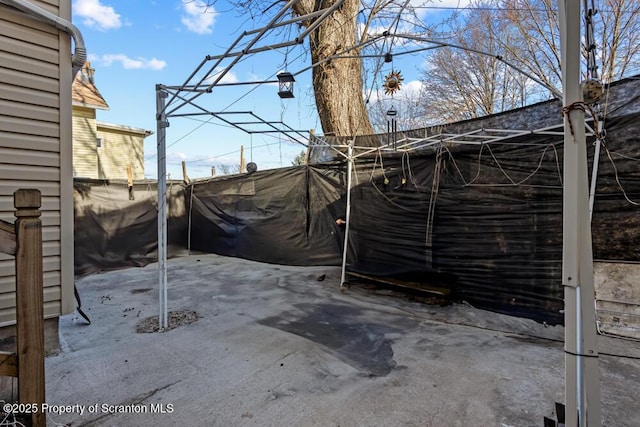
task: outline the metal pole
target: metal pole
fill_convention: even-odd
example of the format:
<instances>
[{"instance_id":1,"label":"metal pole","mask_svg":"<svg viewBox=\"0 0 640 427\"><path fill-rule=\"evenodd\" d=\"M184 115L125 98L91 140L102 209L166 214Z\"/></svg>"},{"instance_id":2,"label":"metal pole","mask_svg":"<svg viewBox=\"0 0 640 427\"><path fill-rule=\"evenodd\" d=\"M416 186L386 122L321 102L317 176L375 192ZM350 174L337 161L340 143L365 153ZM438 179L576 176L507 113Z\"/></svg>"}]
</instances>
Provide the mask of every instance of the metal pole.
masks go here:
<instances>
[{"instance_id":1,"label":"metal pole","mask_svg":"<svg viewBox=\"0 0 640 427\"><path fill-rule=\"evenodd\" d=\"M194 184L189 184L190 190L189 214L188 221L188 240L187 244L188 254L191 255L191 243L192 221L192 216L193 200Z\"/></svg>"},{"instance_id":2,"label":"metal pole","mask_svg":"<svg viewBox=\"0 0 640 427\"><path fill-rule=\"evenodd\" d=\"M349 141L347 156L348 163L347 170L347 193L345 221L345 230L343 250L343 255L341 279L341 287L346 283L346 268L348 245L350 222L351 198L352 175L353 155L353 141Z\"/></svg>"},{"instance_id":3,"label":"metal pole","mask_svg":"<svg viewBox=\"0 0 640 427\"><path fill-rule=\"evenodd\" d=\"M393 144L394 150L397 150L397 122L395 118L392 121Z\"/></svg>"},{"instance_id":4,"label":"metal pole","mask_svg":"<svg viewBox=\"0 0 640 427\"><path fill-rule=\"evenodd\" d=\"M165 109L165 101L168 95L167 92L163 91L160 85L156 85L156 94L157 112L156 116L157 124L157 174L158 183L157 187L158 207L158 261L159 283L159 331L167 330L168 324L167 291L167 223L166 201L167 199L166 182L166 128L169 124L166 118Z\"/></svg>"},{"instance_id":5,"label":"metal pole","mask_svg":"<svg viewBox=\"0 0 640 427\"><path fill-rule=\"evenodd\" d=\"M579 84L581 48L580 37L580 0L560 0L559 6L563 92L564 118L564 180L563 203L563 249L562 282L564 290L565 309L565 401L567 426L600 426L600 404L594 297L592 243L589 213L587 161L584 110L572 107L583 100Z\"/></svg>"},{"instance_id":6,"label":"metal pole","mask_svg":"<svg viewBox=\"0 0 640 427\"><path fill-rule=\"evenodd\" d=\"M592 172L590 192L589 203L590 220L592 220L595 197L596 188L599 165L600 149L601 151L602 140L598 137L596 140L593 161ZM601 121L598 124L599 128L597 132L602 133Z\"/></svg>"}]
</instances>

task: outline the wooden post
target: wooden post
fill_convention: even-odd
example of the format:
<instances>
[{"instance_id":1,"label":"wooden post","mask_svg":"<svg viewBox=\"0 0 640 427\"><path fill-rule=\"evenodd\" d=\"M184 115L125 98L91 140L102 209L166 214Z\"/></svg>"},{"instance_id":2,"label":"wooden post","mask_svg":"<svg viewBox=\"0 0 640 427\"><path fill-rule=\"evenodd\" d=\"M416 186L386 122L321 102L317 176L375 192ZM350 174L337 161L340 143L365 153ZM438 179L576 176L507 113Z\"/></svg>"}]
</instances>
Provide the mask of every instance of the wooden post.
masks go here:
<instances>
[{"instance_id":1,"label":"wooden post","mask_svg":"<svg viewBox=\"0 0 640 427\"><path fill-rule=\"evenodd\" d=\"M314 144L315 134L315 129L310 129L309 132L309 141L305 158L305 164L309 164L311 155L312 145Z\"/></svg>"},{"instance_id":2,"label":"wooden post","mask_svg":"<svg viewBox=\"0 0 640 427\"><path fill-rule=\"evenodd\" d=\"M183 181L188 184L190 182L189 178L187 174L186 162L183 160L181 163L182 169Z\"/></svg>"},{"instance_id":3,"label":"wooden post","mask_svg":"<svg viewBox=\"0 0 640 427\"><path fill-rule=\"evenodd\" d=\"M18 395L20 403L37 405L40 409L45 401L44 327L43 298L42 230L40 217L41 197L40 191L32 189L22 189L14 192L14 204L16 211L15 231L17 239L16 246L16 316L18 371ZM31 417L32 425L37 427L46 425L46 416L39 411Z\"/></svg>"},{"instance_id":4,"label":"wooden post","mask_svg":"<svg viewBox=\"0 0 640 427\"><path fill-rule=\"evenodd\" d=\"M14 256L15 254L16 248L15 225L1 220L0 221L0 252L3 253Z\"/></svg>"},{"instance_id":5,"label":"wooden post","mask_svg":"<svg viewBox=\"0 0 640 427\"><path fill-rule=\"evenodd\" d=\"M241 145L240 154L240 173L244 173L246 170L245 160L244 155L244 147L245 146Z\"/></svg>"},{"instance_id":6,"label":"wooden post","mask_svg":"<svg viewBox=\"0 0 640 427\"><path fill-rule=\"evenodd\" d=\"M135 198L134 192L133 181L132 165L130 162L127 166L127 178L128 184L129 200L134 200Z\"/></svg>"}]
</instances>

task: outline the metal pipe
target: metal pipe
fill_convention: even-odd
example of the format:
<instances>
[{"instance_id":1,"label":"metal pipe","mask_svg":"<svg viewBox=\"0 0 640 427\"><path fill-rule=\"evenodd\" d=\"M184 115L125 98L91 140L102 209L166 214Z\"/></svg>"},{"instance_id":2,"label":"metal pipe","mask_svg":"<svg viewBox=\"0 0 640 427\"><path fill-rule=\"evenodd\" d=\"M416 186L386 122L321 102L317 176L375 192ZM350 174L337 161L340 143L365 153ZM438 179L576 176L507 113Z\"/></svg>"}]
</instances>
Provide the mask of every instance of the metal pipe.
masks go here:
<instances>
[{"instance_id":1,"label":"metal pipe","mask_svg":"<svg viewBox=\"0 0 640 427\"><path fill-rule=\"evenodd\" d=\"M192 182L190 185L189 183L190 189L190 197L189 208L188 229L188 241L187 243L188 255L191 255L191 243L192 221L192 217L193 199L194 185Z\"/></svg>"},{"instance_id":2,"label":"metal pipe","mask_svg":"<svg viewBox=\"0 0 640 427\"><path fill-rule=\"evenodd\" d=\"M594 152L592 170L591 182L589 200L589 206L590 220L592 220L594 207L597 178L599 166L599 160L602 142L601 138L597 137L595 144L595 148ZM598 131L600 135L602 131L602 123L601 121L597 123L599 128Z\"/></svg>"},{"instance_id":3,"label":"metal pipe","mask_svg":"<svg viewBox=\"0 0 640 427\"><path fill-rule=\"evenodd\" d=\"M597 177L599 165L599 161L601 146L601 141L598 137L595 144L595 148L593 160L591 183L589 203L590 220L592 220L593 214L596 187L597 181Z\"/></svg>"},{"instance_id":4,"label":"metal pipe","mask_svg":"<svg viewBox=\"0 0 640 427\"><path fill-rule=\"evenodd\" d=\"M301 43L304 38L322 24L323 21L336 10L342 6L344 0L339 0L328 8L325 9L321 16L317 19L308 27L300 34L295 38L296 43Z\"/></svg>"},{"instance_id":5,"label":"metal pipe","mask_svg":"<svg viewBox=\"0 0 640 427\"><path fill-rule=\"evenodd\" d=\"M288 25L300 22L308 21L321 15L324 13L325 9L323 9L301 16L296 16L288 20L273 24L271 28L277 28ZM262 30L259 28L252 30L246 32L247 35L254 34Z\"/></svg>"},{"instance_id":6,"label":"metal pipe","mask_svg":"<svg viewBox=\"0 0 640 427\"><path fill-rule=\"evenodd\" d=\"M207 90L211 91L233 67L237 63L241 60L242 56L247 53L278 20L295 4L300 0L290 0L269 22L266 26L261 29L256 37L250 41L242 51L242 55L236 56L228 66L220 72L215 74L215 78L213 82L207 85ZM191 103L205 92L201 92L195 94L185 102L177 106L167 113L168 117L187 103ZM220 62L219 59L215 64L197 84L198 87L210 76ZM234 43L234 46L246 33L245 31ZM225 56L229 53L231 48L229 48L225 54Z\"/></svg>"},{"instance_id":7,"label":"metal pipe","mask_svg":"<svg viewBox=\"0 0 640 427\"><path fill-rule=\"evenodd\" d=\"M70 35L74 41L74 52L72 55L72 80L77 73L84 65L86 61L87 55L83 37L79 29L70 22L32 3L25 0L0 0L0 3L7 5L19 10L28 15L48 24L52 25Z\"/></svg>"},{"instance_id":8,"label":"metal pipe","mask_svg":"<svg viewBox=\"0 0 640 427\"><path fill-rule=\"evenodd\" d=\"M157 170L158 226L158 263L159 285L159 330L164 332L168 327L167 286L167 219L166 202L167 198L166 183L166 128L168 124L164 111L166 99L168 95L160 85L156 85L157 131Z\"/></svg>"},{"instance_id":9,"label":"metal pipe","mask_svg":"<svg viewBox=\"0 0 640 427\"><path fill-rule=\"evenodd\" d=\"M563 237L562 272L562 284L564 288L565 310L565 382L566 426L596 427L601 425L600 398L593 274L593 262L591 228L589 217L589 191L587 177L587 158L584 109L579 108L582 98L579 82L580 78L581 43L580 36L580 0L562 0L558 2L560 30L564 117Z\"/></svg>"},{"instance_id":10,"label":"metal pipe","mask_svg":"<svg viewBox=\"0 0 640 427\"><path fill-rule=\"evenodd\" d=\"M343 286L346 282L346 267L348 247L349 233L350 221L351 199L352 173L353 157L352 158L353 148L353 141L351 141L348 147L347 156L348 163L347 172L347 194L345 220L345 230L343 250L342 268L340 285Z\"/></svg>"}]
</instances>

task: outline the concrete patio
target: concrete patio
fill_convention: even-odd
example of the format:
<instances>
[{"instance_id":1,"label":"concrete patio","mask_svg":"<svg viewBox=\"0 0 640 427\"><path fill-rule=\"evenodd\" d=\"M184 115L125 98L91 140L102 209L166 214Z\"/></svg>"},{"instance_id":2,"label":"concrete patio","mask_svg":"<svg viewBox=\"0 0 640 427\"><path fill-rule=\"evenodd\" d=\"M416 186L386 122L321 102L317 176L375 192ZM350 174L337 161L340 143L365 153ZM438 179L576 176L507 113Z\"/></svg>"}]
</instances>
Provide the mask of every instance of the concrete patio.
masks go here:
<instances>
[{"instance_id":1,"label":"concrete patio","mask_svg":"<svg viewBox=\"0 0 640 427\"><path fill-rule=\"evenodd\" d=\"M61 353L46 359L48 417L49 425L134 426L468 426L542 426L544 416L554 417L554 402L564 401L564 375L563 328L488 312L465 305L432 306L417 298L362 286L340 287L338 267L296 267L272 265L207 254L174 259L169 262L169 310L197 312L198 320L165 332L137 333L135 328L158 314L157 264L89 276L77 281L83 308L93 323L89 325L73 314L60 319ZM603 426L640 426L640 404L636 398L640 385L640 342L599 336L600 350L609 354L600 356Z\"/></svg>"}]
</instances>

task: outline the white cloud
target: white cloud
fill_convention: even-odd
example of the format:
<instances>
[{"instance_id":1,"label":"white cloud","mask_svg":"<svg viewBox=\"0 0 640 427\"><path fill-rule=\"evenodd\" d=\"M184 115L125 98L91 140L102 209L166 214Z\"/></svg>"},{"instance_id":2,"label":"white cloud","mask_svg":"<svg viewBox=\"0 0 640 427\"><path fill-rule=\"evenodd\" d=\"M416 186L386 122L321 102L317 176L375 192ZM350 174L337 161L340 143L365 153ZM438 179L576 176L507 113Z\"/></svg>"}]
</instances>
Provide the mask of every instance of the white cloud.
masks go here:
<instances>
[{"instance_id":1,"label":"white cloud","mask_svg":"<svg viewBox=\"0 0 640 427\"><path fill-rule=\"evenodd\" d=\"M196 0L184 3L183 4L183 9L185 13L182 16L181 21L189 31L199 34L211 34L214 23L218 14L215 10L213 6L208 6L201 0Z\"/></svg>"},{"instance_id":2,"label":"white cloud","mask_svg":"<svg viewBox=\"0 0 640 427\"><path fill-rule=\"evenodd\" d=\"M99 57L95 57L94 61L98 61L102 66L110 66L115 63L120 63L126 69L138 69L161 70L167 65L165 61L154 58L150 59L142 58L130 58L123 54L105 54Z\"/></svg>"},{"instance_id":3,"label":"white cloud","mask_svg":"<svg viewBox=\"0 0 640 427\"><path fill-rule=\"evenodd\" d=\"M235 83L239 82L237 75L230 71L229 70L222 78L219 83ZM205 84L209 84L213 83L223 70L217 69L213 71L215 73L204 81Z\"/></svg>"},{"instance_id":4,"label":"white cloud","mask_svg":"<svg viewBox=\"0 0 640 427\"><path fill-rule=\"evenodd\" d=\"M73 5L73 11L75 15L84 18L83 23L89 27L93 27L103 31L120 28L122 25L120 15L116 13L113 7L104 5L100 3L100 0L77 0Z\"/></svg>"},{"instance_id":5,"label":"white cloud","mask_svg":"<svg viewBox=\"0 0 640 427\"><path fill-rule=\"evenodd\" d=\"M389 95L385 94L383 89L380 89L375 92L371 98L373 102L390 102L391 98L403 102L417 100L424 85L423 82L416 80L411 80L413 81L403 82L399 91L395 94L393 98Z\"/></svg>"},{"instance_id":6,"label":"white cloud","mask_svg":"<svg viewBox=\"0 0 640 427\"><path fill-rule=\"evenodd\" d=\"M427 19L428 15L444 12L448 9L457 9L466 8L470 6L472 0L440 0L437 2L426 2L423 0L411 0L412 6L417 7L417 16L423 19Z\"/></svg>"},{"instance_id":7,"label":"white cloud","mask_svg":"<svg viewBox=\"0 0 640 427\"><path fill-rule=\"evenodd\" d=\"M421 91L424 85L422 81L412 80L402 85L402 91L404 96L405 94L405 97L410 98L417 96Z\"/></svg>"}]
</instances>

